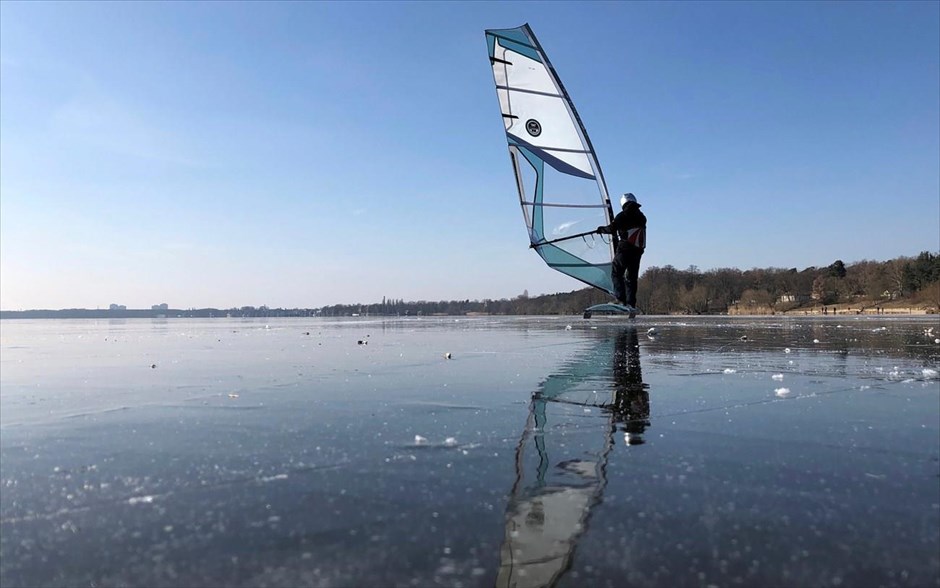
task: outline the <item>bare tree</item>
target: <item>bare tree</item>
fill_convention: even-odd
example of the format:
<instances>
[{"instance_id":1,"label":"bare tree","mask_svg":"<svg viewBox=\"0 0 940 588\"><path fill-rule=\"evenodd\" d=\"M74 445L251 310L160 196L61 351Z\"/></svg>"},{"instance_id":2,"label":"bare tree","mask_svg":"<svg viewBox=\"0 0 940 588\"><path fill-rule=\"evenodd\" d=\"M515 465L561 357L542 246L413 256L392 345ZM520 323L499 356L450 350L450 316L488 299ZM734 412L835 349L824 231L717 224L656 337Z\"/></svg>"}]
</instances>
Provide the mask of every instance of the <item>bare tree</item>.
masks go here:
<instances>
[{"instance_id":1,"label":"bare tree","mask_svg":"<svg viewBox=\"0 0 940 588\"><path fill-rule=\"evenodd\" d=\"M702 314L708 312L709 304L708 290L704 284L699 283L692 287L683 289L679 296L679 302L684 311L690 314Z\"/></svg>"}]
</instances>

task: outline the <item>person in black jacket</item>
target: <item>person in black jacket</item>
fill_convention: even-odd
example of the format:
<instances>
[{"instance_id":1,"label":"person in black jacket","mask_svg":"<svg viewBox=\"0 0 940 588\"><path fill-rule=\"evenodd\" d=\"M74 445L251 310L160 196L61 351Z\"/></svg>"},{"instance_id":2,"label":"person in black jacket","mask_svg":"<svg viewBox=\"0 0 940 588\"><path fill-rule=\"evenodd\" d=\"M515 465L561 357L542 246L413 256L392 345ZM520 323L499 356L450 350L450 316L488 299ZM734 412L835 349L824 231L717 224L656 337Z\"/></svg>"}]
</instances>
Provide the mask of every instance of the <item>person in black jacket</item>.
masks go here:
<instances>
[{"instance_id":1,"label":"person in black jacket","mask_svg":"<svg viewBox=\"0 0 940 588\"><path fill-rule=\"evenodd\" d=\"M612 278L615 296L620 304L635 308L640 261L646 246L646 216L640 211L641 207L633 193L626 193L621 198L622 209L608 226L598 226L597 233L617 234L619 241L612 264Z\"/></svg>"}]
</instances>

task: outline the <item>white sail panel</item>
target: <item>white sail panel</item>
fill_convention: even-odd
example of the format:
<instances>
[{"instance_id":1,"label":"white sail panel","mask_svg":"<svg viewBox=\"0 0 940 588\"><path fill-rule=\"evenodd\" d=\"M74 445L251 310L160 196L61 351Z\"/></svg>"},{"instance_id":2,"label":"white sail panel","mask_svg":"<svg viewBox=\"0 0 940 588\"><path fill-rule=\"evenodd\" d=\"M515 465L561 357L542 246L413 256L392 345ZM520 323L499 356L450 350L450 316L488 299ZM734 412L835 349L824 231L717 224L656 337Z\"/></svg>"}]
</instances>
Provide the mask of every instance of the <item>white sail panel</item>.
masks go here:
<instances>
[{"instance_id":1,"label":"white sail panel","mask_svg":"<svg viewBox=\"0 0 940 588\"><path fill-rule=\"evenodd\" d=\"M545 65L523 55L509 51L500 46L497 38L496 45L502 60L512 64L493 62L494 75L503 112L513 116L504 117L507 133L514 138L533 147L543 150L592 178L594 173L577 126L568 110L564 97L560 92Z\"/></svg>"}]
</instances>

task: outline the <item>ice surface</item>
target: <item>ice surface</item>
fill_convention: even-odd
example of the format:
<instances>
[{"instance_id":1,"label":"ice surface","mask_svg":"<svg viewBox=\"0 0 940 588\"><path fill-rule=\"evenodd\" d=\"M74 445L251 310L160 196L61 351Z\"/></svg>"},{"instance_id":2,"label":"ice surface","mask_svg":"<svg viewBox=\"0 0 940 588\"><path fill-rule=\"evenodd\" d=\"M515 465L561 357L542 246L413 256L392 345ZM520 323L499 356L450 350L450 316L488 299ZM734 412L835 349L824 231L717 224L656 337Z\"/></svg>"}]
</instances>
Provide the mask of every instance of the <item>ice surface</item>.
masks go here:
<instances>
[{"instance_id":1,"label":"ice surface","mask_svg":"<svg viewBox=\"0 0 940 588\"><path fill-rule=\"evenodd\" d=\"M940 349L925 332L936 319L839 318L842 324L806 317L642 317L632 321L562 317L482 317L237 320L1 321L0 333L0 585L255 586L336 585L493 586L499 578L540 578L554 564L558 586L788 585L935 585L940 569L940 408L937 401Z\"/></svg>"}]
</instances>

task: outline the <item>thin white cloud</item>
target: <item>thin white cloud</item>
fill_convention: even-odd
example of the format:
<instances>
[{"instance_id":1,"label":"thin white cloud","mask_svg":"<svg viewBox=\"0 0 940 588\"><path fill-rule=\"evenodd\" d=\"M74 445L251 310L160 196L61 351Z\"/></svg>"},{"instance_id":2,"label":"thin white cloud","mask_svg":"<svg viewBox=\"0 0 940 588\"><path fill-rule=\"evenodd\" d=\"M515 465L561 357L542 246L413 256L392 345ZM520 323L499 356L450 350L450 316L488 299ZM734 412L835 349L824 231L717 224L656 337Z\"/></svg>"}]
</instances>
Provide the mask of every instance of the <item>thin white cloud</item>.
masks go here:
<instances>
[{"instance_id":1,"label":"thin white cloud","mask_svg":"<svg viewBox=\"0 0 940 588\"><path fill-rule=\"evenodd\" d=\"M653 166L653 171L661 177L672 180L679 180L683 181L691 179L695 177L695 174L683 169L681 169L675 164L667 162L663 162Z\"/></svg>"},{"instance_id":2,"label":"thin white cloud","mask_svg":"<svg viewBox=\"0 0 940 588\"><path fill-rule=\"evenodd\" d=\"M552 235L559 236L567 234L568 230L582 221L572 221L568 222L562 223L553 228Z\"/></svg>"},{"instance_id":3,"label":"thin white cloud","mask_svg":"<svg viewBox=\"0 0 940 588\"><path fill-rule=\"evenodd\" d=\"M72 142L102 149L118 154L166 163L202 168L206 163L189 153L175 134L162 128L103 90L86 77L73 97L52 113L49 123L51 134Z\"/></svg>"},{"instance_id":4,"label":"thin white cloud","mask_svg":"<svg viewBox=\"0 0 940 588\"><path fill-rule=\"evenodd\" d=\"M0 53L0 68L15 68L20 66L20 62L16 59L8 54L4 53Z\"/></svg>"}]
</instances>

